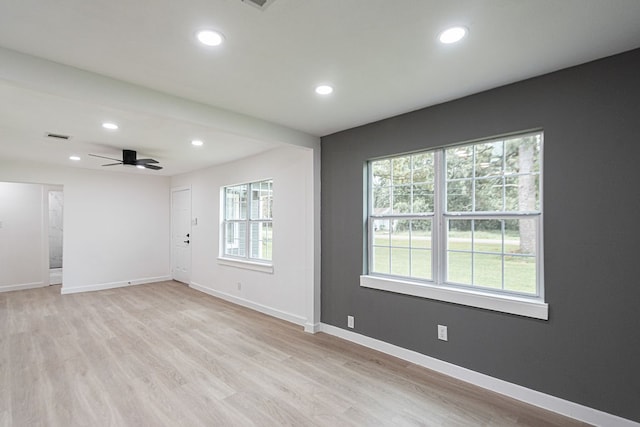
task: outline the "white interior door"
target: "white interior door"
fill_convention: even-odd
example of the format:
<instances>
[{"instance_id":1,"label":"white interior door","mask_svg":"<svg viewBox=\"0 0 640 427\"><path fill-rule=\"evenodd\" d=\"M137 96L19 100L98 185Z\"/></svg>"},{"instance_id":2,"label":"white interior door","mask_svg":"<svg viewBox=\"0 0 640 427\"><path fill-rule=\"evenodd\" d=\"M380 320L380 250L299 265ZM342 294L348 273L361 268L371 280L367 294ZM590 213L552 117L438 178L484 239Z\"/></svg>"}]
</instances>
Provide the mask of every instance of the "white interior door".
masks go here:
<instances>
[{"instance_id":1,"label":"white interior door","mask_svg":"<svg viewBox=\"0 0 640 427\"><path fill-rule=\"evenodd\" d=\"M191 257L191 196L190 189L176 189L172 190L172 273L173 279L187 284L190 284Z\"/></svg>"}]
</instances>

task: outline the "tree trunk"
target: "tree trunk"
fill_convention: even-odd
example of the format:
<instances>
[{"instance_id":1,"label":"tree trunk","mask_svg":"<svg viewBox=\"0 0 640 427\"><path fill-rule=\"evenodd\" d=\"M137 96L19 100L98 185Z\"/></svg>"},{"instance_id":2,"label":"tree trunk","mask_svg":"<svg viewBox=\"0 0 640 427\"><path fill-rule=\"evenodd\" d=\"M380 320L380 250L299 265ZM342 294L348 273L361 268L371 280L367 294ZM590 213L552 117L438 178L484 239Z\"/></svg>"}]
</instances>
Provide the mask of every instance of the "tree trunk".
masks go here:
<instances>
[{"instance_id":1,"label":"tree trunk","mask_svg":"<svg viewBox=\"0 0 640 427\"><path fill-rule=\"evenodd\" d=\"M518 182L518 193L519 211L524 212L534 211L536 198L535 195L536 188L535 183L535 175L531 175L534 161L534 144L527 137L519 147L519 170L520 174ZM533 254L535 251L536 231L534 221L526 220L519 220L520 240L520 252Z\"/></svg>"}]
</instances>

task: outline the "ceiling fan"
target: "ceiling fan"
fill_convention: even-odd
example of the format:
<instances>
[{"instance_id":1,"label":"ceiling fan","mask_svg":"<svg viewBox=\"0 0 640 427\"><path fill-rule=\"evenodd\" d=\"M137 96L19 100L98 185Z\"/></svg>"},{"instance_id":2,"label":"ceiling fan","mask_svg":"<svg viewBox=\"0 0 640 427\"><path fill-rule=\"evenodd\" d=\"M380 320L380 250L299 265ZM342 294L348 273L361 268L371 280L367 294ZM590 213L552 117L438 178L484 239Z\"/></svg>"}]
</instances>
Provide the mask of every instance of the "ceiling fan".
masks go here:
<instances>
[{"instance_id":1,"label":"ceiling fan","mask_svg":"<svg viewBox=\"0 0 640 427\"><path fill-rule=\"evenodd\" d=\"M152 159L137 159L137 152L133 150L122 149L122 160L93 154L89 154L89 156L111 160L118 162L102 165L104 166L125 165L129 165L147 169L158 170L163 168L154 164L160 163L156 160Z\"/></svg>"}]
</instances>

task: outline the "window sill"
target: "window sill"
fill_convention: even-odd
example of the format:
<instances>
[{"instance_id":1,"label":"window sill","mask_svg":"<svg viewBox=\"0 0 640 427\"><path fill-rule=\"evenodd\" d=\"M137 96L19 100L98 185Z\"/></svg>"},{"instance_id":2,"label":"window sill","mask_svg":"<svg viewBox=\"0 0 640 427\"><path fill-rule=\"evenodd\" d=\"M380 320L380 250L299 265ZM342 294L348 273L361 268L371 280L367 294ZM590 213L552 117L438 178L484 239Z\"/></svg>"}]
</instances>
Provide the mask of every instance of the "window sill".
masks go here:
<instances>
[{"instance_id":1,"label":"window sill","mask_svg":"<svg viewBox=\"0 0 640 427\"><path fill-rule=\"evenodd\" d=\"M442 286L438 286L388 278L363 275L360 278L360 286L370 288L447 302L517 315L539 319L548 320L548 303L510 296L497 295L485 292Z\"/></svg>"},{"instance_id":2,"label":"window sill","mask_svg":"<svg viewBox=\"0 0 640 427\"><path fill-rule=\"evenodd\" d=\"M218 257L218 264L226 266L256 271L266 273L273 274L274 269L272 264L268 264L256 262L237 259L221 257Z\"/></svg>"}]
</instances>

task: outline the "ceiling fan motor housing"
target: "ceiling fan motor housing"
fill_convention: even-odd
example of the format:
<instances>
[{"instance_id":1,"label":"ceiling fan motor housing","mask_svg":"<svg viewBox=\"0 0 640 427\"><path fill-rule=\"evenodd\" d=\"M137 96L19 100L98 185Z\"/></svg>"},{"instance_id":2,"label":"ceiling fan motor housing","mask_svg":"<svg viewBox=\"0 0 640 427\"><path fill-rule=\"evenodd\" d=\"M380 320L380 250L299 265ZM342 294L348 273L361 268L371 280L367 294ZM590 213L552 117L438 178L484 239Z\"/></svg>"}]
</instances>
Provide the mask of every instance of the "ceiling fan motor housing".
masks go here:
<instances>
[{"instance_id":1,"label":"ceiling fan motor housing","mask_svg":"<svg viewBox=\"0 0 640 427\"><path fill-rule=\"evenodd\" d=\"M123 164L128 165L136 165L137 155L136 151L124 149L123 152L123 158L122 160Z\"/></svg>"}]
</instances>

